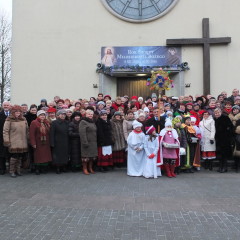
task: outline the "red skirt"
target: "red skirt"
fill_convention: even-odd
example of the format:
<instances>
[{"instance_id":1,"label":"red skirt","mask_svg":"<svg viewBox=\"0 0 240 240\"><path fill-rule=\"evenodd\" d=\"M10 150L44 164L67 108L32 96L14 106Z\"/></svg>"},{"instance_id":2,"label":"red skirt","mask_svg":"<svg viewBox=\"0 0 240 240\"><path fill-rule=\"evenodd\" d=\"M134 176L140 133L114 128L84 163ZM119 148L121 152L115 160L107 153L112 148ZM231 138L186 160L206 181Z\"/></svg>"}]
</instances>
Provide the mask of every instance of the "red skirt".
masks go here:
<instances>
[{"instance_id":1,"label":"red skirt","mask_svg":"<svg viewBox=\"0 0 240 240\"><path fill-rule=\"evenodd\" d=\"M105 155L105 157L102 153L102 147L98 147L98 158L97 165L100 167L113 166L113 157L112 153L111 155Z\"/></svg>"},{"instance_id":2,"label":"red skirt","mask_svg":"<svg viewBox=\"0 0 240 240\"><path fill-rule=\"evenodd\" d=\"M114 164L119 163L124 163L125 157L125 151L123 150L119 151L113 151L113 155L112 153L113 158L113 162Z\"/></svg>"},{"instance_id":3,"label":"red skirt","mask_svg":"<svg viewBox=\"0 0 240 240\"><path fill-rule=\"evenodd\" d=\"M202 152L202 159L215 159L216 157L216 152L214 151L210 151L208 152Z\"/></svg>"}]
</instances>

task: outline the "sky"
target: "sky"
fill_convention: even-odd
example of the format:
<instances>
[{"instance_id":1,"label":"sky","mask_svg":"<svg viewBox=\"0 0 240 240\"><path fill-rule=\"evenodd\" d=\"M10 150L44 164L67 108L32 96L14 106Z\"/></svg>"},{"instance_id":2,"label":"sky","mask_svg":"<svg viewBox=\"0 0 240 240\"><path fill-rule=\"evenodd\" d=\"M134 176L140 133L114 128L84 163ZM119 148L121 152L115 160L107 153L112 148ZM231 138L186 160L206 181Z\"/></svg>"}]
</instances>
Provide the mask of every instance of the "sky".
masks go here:
<instances>
[{"instance_id":1,"label":"sky","mask_svg":"<svg viewBox=\"0 0 240 240\"><path fill-rule=\"evenodd\" d=\"M0 11L2 11L2 10L8 14L10 18L11 16L12 18L12 0L0 0Z\"/></svg>"}]
</instances>

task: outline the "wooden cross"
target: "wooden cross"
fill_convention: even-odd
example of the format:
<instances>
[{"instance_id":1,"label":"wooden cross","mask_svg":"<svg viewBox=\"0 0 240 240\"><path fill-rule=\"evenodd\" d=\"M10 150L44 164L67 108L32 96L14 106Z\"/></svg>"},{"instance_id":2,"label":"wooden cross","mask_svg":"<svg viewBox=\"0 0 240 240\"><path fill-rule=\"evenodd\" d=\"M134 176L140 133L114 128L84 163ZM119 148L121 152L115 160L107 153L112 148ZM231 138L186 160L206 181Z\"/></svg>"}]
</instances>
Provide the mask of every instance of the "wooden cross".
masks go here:
<instances>
[{"instance_id":1,"label":"wooden cross","mask_svg":"<svg viewBox=\"0 0 240 240\"><path fill-rule=\"evenodd\" d=\"M231 37L210 38L209 27L209 18L203 18L202 23L202 38L194 38L174 39L167 39L166 41L167 45L175 45L179 46L184 45L202 45L203 47L203 90L205 95L210 94L210 45L219 44L226 44L231 43Z\"/></svg>"}]
</instances>

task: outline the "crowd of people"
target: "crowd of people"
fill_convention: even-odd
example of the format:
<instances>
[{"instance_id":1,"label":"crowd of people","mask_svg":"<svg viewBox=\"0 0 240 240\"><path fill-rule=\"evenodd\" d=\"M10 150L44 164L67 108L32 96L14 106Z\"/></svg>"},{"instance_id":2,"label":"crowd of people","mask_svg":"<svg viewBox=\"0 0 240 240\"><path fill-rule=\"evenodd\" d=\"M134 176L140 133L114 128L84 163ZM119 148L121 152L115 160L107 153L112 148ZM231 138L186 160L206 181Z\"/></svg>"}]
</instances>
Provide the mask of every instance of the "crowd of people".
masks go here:
<instances>
[{"instance_id":1,"label":"crowd of people","mask_svg":"<svg viewBox=\"0 0 240 240\"><path fill-rule=\"evenodd\" d=\"M50 168L55 170L57 174L68 171L82 172L86 175L94 174L96 170L104 173L127 165L127 175L132 176L143 176L147 178L156 178L164 172L167 177L172 178L181 172L192 173L201 169L201 164L206 169L213 170L213 160L217 159L219 163L218 172L223 173L228 171L228 160L234 156L237 170L240 154L240 97L238 89L233 89L231 97L224 91L216 97L209 95L170 97L164 95L159 98L155 93L145 99L135 96L128 96L118 97L113 100L110 95L99 93L96 98L72 100L55 96L53 101L48 103L46 99L42 99L39 105L31 104L11 105L10 102L3 102L0 114L0 174L10 173L11 177L15 178L22 175L21 169L26 168L37 175L48 172Z\"/></svg>"}]
</instances>

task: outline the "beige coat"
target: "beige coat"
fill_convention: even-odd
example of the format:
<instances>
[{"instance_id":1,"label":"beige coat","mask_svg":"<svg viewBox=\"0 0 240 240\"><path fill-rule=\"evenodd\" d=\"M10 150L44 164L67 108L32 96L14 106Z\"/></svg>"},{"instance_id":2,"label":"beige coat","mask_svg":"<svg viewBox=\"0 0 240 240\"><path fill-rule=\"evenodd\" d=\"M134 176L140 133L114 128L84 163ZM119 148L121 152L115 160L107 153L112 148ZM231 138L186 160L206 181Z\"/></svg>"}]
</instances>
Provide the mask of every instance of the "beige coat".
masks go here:
<instances>
[{"instance_id":1,"label":"beige coat","mask_svg":"<svg viewBox=\"0 0 240 240\"><path fill-rule=\"evenodd\" d=\"M126 119L123 121L123 125L124 137L127 142L127 139L130 133L132 132L133 128L132 126L134 119L130 120Z\"/></svg>"},{"instance_id":2,"label":"beige coat","mask_svg":"<svg viewBox=\"0 0 240 240\"><path fill-rule=\"evenodd\" d=\"M239 113L234 116L231 112L228 116L232 122L234 126L236 126L236 122L240 119L240 113Z\"/></svg>"},{"instance_id":3,"label":"beige coat","mask_svg":"<svg viewBox=\"0 0 240 240\"><path fill-rule=\"evenodd\" d=\"M28 151L28 125L26 119L23 117L16 119L11 116L6 119L6 120L4 124L3 133L3 135L4 145L8 147L10 153L23 153Z\"/></svg>"}]
</instances>

